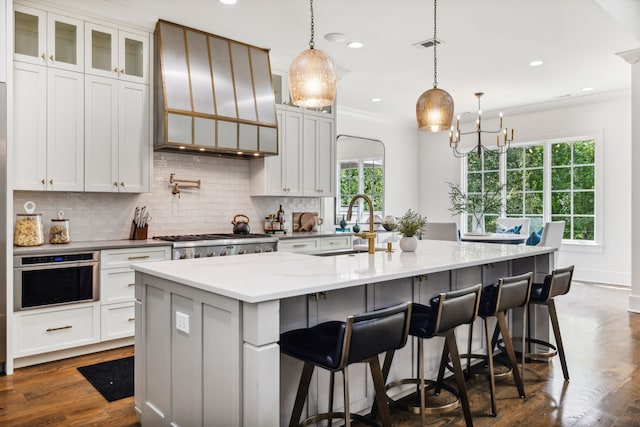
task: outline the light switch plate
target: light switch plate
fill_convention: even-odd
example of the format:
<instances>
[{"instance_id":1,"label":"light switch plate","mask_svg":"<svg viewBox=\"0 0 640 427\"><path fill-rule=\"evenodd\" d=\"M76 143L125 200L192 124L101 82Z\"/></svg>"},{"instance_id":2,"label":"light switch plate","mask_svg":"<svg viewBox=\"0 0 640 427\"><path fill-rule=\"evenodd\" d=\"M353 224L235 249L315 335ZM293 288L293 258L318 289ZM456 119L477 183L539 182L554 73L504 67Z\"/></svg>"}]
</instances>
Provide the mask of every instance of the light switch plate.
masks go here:
<instances>
[{"instance_id":1,"label":"light switch plate","mask_svg":"<svg viewBox=\"0 0 640 427\"><path fill-rule=\"evenodd\" d=\"M189 315L178 311L176 311L176 329L187 334L189 334Z\"/></svg>"}]
</instances>

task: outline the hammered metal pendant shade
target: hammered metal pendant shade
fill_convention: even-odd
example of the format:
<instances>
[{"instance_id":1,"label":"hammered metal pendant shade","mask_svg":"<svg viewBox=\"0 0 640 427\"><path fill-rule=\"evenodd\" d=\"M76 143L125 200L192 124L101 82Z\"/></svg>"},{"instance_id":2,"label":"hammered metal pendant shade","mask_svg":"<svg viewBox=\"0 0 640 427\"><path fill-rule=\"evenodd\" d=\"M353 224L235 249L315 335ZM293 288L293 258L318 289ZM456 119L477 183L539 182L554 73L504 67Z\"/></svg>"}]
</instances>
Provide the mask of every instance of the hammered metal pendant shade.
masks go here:
<instances>
[{"instance_id":1,"label":"hammered metal pendant shade","mask_svg":"<svg viewBox=\"0 0 640 427\"><path fill-rule=\"evenodd\" d=\"M424 92L419 98L416 104L416 116L419 129L424 131L437 132L449 130L452 123L454 111L454 103L452 98L449 93L436 87Z\"/></svg>"},{"instance_id":2,"label":"hammered metal pendant shade","mask_svg":"<svg viewBox=\"0 0 640 427\"><path fill-rule=\"evenodd\" d=\"M292 62L289 69L289 84L291 101L296 105L306 108L317 108L332 105L336 94L337 78L336 66L332 58L323 51L316 49L308 49L299 54Z\"/></svg>"}]
</instances>

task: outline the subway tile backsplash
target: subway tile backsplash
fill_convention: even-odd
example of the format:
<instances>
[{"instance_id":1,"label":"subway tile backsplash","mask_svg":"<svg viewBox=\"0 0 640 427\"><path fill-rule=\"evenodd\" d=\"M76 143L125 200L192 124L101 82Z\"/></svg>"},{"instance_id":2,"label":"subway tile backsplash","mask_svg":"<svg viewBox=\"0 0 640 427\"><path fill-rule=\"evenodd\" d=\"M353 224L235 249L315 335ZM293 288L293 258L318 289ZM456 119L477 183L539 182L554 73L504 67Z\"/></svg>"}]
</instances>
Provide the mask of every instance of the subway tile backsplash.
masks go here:
<instances>
[{"instance_id":1,"label":"subway tile backsplash","mask_svg":"<svg viewBox=\"0 0 640 427\"><path fill-rule=\"evenodd\" d=\"M233 228L231 221L236 214L246 214L250 219L251 232L263 233L263 218L270 213L275 213L281 203L286 214L287 229L291 230L292 211L320 211L320 198L268 197L249 197L249 161L244 159L223 158L172 153L154 153L152 192L140 194L14 191L14 213L24 213L24 203L29 200L36 202L36 212L41 213L47 239L50 225L58 210L63 210L65 218L70 218L71 241L113 240L128 239L135 206L146 206L152 218L149 224L149 237L172 234L212 233L230 233ZM172 172L178 180L201 180L201 189L181 188L180 195L173 195L169 180Z\"/></svg>"}]
</instances>

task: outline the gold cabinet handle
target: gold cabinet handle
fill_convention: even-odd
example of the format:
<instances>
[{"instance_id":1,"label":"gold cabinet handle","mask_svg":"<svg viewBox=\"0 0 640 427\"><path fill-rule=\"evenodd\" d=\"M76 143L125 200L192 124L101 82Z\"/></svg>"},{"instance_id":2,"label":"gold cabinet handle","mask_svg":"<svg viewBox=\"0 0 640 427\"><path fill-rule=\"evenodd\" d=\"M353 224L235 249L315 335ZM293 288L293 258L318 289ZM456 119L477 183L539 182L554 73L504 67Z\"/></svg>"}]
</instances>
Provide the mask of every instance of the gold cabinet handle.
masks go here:
<instances>
[{"instance_id":1,"label":"gold cabinet handle","mask_svg":"<svg viewBox=\"0 0 640 427\"><path fill-rule=\"evenodd\" d=\"M130 256L129 255L128 260L142 259L146 259L151 257L149 255L145 255L143 256Z\"/></svg>"},{"instance_id":2,"label":"gold cabinet handle","mask_svg":"<svg viewBox=\"0 0 640 427\"><path fill-rule=\"evenodd\" d=\"M70 329L74 326L70 325L65 325L65 326L49 328L46 329L46 332L50 332L60 330Z\"/></svg>"},{"instance_id":3,"label":"gold cabinet handle","mask_svg":"<svg viewBox=\"0 0 640 427\"><path fill-rule=\"evenodd\" d=\"M135 321L135 317L132 317L128 318L128 320L129 322L134 321Z\"/></svg>"},{"instance_id":4,"label":"gold cabinet handle","mask_svg":"<svg viewBox=\"0 0 640 427\"><path fill-rule=\"evenodd\" d=\"M296 248L303 248L307 246L307 244L294 244L293 247Z\"/></svg>"},{"instance_id":5,"label":"gold cabinet handle","mask_svg":"<svg viewBox=\"0 0 640 427\"><path fill-rule=\"evenodd\" d=\"M135 286L135 283L130 283L126 286L131 287Z\"/></svg>"}]
</instances>

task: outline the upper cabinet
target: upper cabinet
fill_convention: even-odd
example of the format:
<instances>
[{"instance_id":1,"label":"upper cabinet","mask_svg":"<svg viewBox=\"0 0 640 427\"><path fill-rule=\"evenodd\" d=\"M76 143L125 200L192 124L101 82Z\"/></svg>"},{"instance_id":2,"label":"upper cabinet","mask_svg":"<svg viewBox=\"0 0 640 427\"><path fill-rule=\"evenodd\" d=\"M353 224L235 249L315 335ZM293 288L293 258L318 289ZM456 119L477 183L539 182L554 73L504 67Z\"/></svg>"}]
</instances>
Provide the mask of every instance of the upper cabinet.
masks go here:
<instances>
[{"instance_id":1,"label":"upper cabinet","mask_svg":"<svg viewBox=\"0 0 640 427\"><path fill-rule=\"evenodd\" d=\"M109 27L89 22L85 22L85 70L86 74L118 79L138 83L149 83L149 38L147 34L138 34Z\"/></svg>"},{"instance_id":2,"label":"upper cabinet","mask_svg":"<svg viewBox=\"0 0 640 427\"><path fill-rule=\"evenodd\" d=\"M14 43L14 60L79 72L84 71L84 28L84 22L77 19L19 5L14 6L14 19L15 30Z\"/></svg>"},{"instance_id":3,"label":"upper cabinet","mask_svg":"<svg viewBox=\"0 0 640 427\"><path fill-rule=\"evenodd\" d=\"M6 13L6 9L5 2L0 1L0 82L6 82L7 78L7 51L8 53L7 43L9 39L7 32L10 27L7 17Z\"/></svg>"}]
</instances>

